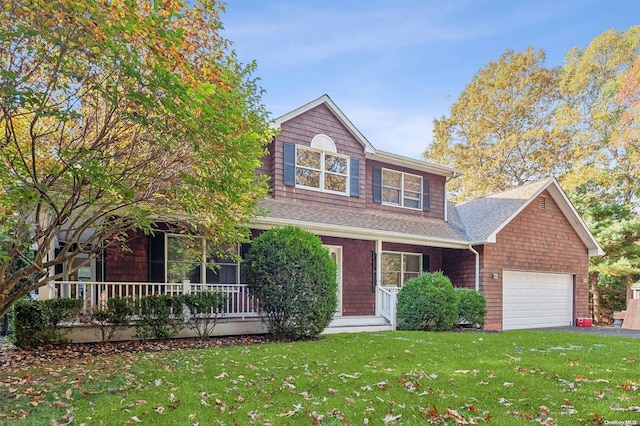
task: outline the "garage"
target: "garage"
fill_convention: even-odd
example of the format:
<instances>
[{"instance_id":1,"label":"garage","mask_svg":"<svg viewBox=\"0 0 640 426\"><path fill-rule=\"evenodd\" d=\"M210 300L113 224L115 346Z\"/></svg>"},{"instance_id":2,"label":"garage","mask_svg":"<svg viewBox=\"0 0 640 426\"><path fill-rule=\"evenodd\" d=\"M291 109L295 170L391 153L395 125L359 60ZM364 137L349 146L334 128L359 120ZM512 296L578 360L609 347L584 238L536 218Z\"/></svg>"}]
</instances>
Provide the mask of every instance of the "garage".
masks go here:
<instances>
[{"instance_id":1,"label":"garage","mask_svg":"<svg viewBox=\"0 0 640 426\"><path fill-rule=\"evenodd\" d=\"M573 316L573 278L571 274L565 274L515 271L503 271L503 330L525 329L571 325Z\"/></svg>"}]
</instances>

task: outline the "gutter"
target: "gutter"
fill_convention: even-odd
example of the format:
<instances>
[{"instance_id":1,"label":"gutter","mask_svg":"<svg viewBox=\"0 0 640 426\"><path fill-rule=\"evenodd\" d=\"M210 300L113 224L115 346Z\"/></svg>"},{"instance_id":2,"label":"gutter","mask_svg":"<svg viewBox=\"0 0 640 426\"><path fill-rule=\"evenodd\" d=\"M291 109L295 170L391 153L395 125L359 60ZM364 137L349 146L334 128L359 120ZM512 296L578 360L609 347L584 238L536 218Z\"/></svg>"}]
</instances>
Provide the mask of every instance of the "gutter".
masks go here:
<instances>
[{"instance_id":1,"label":"gutter","mask_svg":"<svg viewBox=\"0 0 640 426\"><path fill-rule=\"evenodd\" d=\"M479 253L471 246L473 245L469 245L468 248L475 256L475 291L479 293L480 292L479 277Z\"/></svg>"}]
</instances>

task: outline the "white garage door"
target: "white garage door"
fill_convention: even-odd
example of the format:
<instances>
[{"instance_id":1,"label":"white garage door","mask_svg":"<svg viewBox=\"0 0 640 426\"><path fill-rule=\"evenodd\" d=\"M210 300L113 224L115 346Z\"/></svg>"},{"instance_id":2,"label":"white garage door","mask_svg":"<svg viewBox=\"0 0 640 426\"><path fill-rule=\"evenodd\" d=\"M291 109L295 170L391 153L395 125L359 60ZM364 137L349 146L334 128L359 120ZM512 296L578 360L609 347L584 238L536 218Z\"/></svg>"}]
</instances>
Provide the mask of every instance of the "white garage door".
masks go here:
<instances>
[{"instance_id":1,"label":"white garage door","mask_svg":"<svg viewBox=\"0 0 640 426\"><path fill-rule=\"evenodd\" d=\"M567 326L572 324L573 310L573 276L569 274L544 273L516 271L503 271L503 329L508 330L560 326Z\"/></svg>"}]
</instances>

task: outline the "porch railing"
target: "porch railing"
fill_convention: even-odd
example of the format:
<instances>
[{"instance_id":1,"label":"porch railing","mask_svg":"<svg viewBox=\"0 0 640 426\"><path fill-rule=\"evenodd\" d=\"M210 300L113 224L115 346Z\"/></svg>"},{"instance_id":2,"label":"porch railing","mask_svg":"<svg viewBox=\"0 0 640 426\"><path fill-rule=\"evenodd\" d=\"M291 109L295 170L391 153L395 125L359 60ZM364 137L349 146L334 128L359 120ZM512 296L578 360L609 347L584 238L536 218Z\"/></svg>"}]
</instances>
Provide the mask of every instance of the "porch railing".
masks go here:
<instances>
[{"instance_id":1,"label":"porch railing","mask_svg":"<svg viewBox=\"0 0 640 426\"><path fill-rule=\"evenodd\" d=\"M257 300L250 295L246 284L199 284L186 281L182 283L115 282L73 281L54 281L47 284L48 294L40 294L40 298L71 298L84 300L83 313L87 314L91 312L105 307L108 299L114 297L137 299L150 295L177 295L204 292L217 292L225 295L225 304L219 315L223 318L231 318L240 319L259 316Z\"/></svg>"},{"instance_id":2,"label":"porch railing","mask_svg":"<svg viewBox=\"0 0 640 426\"><path fill-rule=\"evenodd\" d=\"M378 304L380 311L379 311L382 316L388 320L391 325L393 330L396 330L397 326L396 312L397 304L397 294L400 288L396 287L384 287L378 286L377 288Z\"/></svg>"}]
</instances>

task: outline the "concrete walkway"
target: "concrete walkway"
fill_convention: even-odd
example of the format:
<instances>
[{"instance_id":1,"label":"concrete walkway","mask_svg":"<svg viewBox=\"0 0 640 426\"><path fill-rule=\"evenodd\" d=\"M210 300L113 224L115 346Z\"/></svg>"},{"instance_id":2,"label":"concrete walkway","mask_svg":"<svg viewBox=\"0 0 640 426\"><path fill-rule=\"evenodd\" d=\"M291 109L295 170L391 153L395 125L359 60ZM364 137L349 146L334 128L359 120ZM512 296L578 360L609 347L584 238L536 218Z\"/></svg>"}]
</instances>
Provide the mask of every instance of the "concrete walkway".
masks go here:
<instances>
[{"instance_id":1,"label":"concrete walkway","mask_svg":"<svg viewBox=\"0 0 640 426\"><path fill-rule=\"evenodd\" d=\"M549 332L558 331L571 332L581 334L586 334L601 335L614 336L636 338L640 339L640 330L627 329L612 327L602 327L600 326L584 327L566 326L568 327L554 327L537 329L533 329L532 331Z\"/></svg>"}]
</instances>

